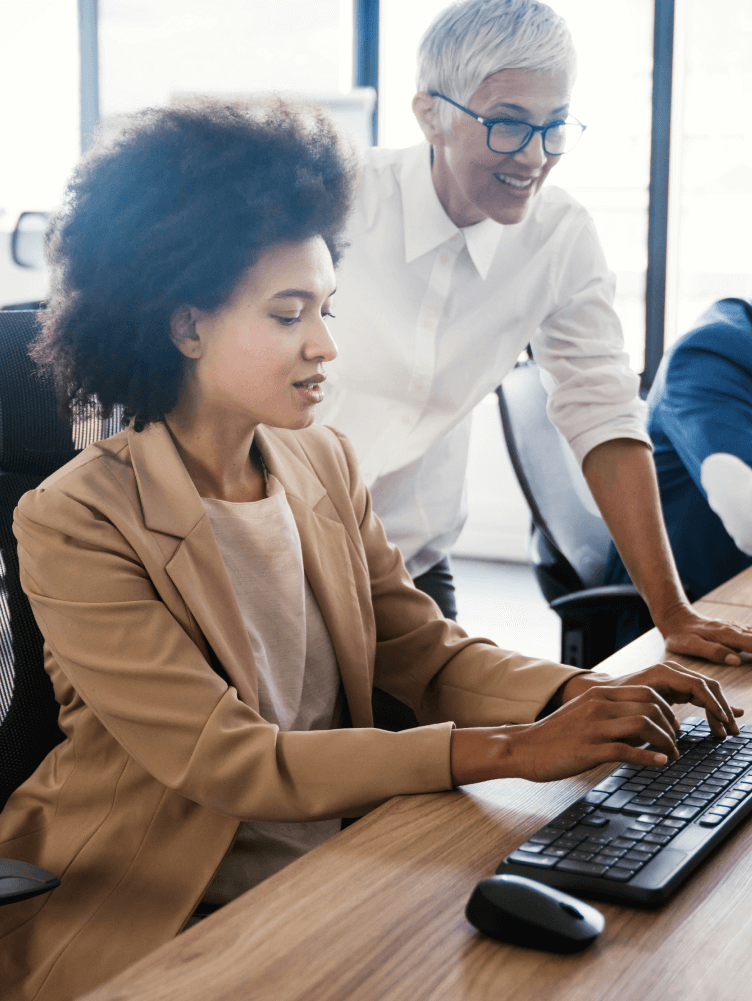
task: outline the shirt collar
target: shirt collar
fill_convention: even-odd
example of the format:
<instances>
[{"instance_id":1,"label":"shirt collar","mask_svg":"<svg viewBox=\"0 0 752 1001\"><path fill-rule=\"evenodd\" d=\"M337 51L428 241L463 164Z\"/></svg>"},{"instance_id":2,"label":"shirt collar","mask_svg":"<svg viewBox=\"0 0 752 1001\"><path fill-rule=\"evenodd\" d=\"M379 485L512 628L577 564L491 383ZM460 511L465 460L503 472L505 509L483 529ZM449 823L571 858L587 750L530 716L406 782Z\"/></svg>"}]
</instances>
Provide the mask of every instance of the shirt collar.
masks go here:
<instances>
[{"instance_id":1,"label":"shirt collar","mask_svg":"<svg viewBox=\"0 0 752 1001\"><path fill-rule=\"evenodd\" d=\"M486 279L504 227L489 218L475 225L460 229L449 219L438 198L431 178L430 143L424 142L407 151L403 164L400 181L402 196L405 251L406 264L448 242L464 239L470 256L481 277Z\"/></svg>"}]
</instances>

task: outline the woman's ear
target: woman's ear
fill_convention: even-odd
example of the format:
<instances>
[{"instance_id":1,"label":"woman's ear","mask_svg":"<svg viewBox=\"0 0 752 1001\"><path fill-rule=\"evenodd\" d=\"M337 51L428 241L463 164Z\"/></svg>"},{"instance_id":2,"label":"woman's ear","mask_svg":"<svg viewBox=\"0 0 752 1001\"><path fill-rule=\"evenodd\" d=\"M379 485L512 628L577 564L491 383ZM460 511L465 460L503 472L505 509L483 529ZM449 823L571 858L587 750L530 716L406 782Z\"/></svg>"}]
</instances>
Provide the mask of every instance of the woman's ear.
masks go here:
<instances>
[{"instance_id":1,"label":"woman's ear","mask_svg":"<svg viewBox=\"0 0 752 1001\"><path fill-rule=\"evenodd\" d=\"M431 97L427 92L420 91L415 94L412 103L412 109L417 121L427 140L433 145L443 145L444 137L444 132L439 115L437 98Z\"/></svg>"},{"instance_id":2,"label":"woman's ear","mask_svg":"<svg viewBox=\"0 0 752 1001\"><path fill-rule=\"evenodd\" d=\"M196 328L196 317L194 308L187 306L179 308L172 316L170 322L170 339L177 349L187 358L196 359L202 356L203 350L202 342Z\"/></svg>"}]
</instances>

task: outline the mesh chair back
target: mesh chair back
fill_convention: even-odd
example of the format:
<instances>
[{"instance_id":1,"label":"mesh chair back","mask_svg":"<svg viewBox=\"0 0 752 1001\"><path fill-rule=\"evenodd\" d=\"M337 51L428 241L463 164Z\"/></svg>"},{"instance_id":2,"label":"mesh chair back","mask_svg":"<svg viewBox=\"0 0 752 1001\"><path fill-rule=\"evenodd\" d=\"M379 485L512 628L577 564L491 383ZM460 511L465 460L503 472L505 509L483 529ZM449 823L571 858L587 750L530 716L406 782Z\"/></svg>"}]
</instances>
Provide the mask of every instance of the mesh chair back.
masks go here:
<instances>
[{"instance_id":1,"label":"mesh chair back","mask_svg":"<svg viewBox=\"0 0 752 1001\"><path fill-rule=\"evenodd\" d=\"M0 311L0 810L10 794L31 774L51 748L63 738L57 726L58 709L50 681L43 669L42 640L28 602L20 586L16 544L12 529L13 510L22 494L36 486L91 441L105 437L119 425L119 415L109 422L85 421L72 430L57 419L55 394L51 382L40 377L28 355L28 346L38 332L37 311Z\"/></svg>"},{"instance_id":2,"label":"mesh chair back","mask_svg":"<svg viewBox=\"0 0 752 1001\"><path fill-rule=\"evenodd\" d=\"M541 382L538 366L531 360L515 367L505 378L497 391L504 433L511 461L532 515L534 525L566 562L583 589L598 586L602 583L610 540L610 536L593 500L586 482L567 443L550 421L546 412L547 394Z\"/></svg>"}]
</instances>

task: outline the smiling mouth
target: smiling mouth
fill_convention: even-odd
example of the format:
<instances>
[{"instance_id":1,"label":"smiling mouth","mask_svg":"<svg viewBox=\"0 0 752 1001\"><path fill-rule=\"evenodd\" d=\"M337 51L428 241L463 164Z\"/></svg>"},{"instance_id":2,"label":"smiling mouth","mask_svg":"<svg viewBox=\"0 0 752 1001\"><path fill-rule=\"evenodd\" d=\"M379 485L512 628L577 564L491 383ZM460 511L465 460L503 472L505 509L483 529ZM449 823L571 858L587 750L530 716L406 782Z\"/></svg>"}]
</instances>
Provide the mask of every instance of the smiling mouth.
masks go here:
<instances>
[{"instance_id":1,"label":"smiling mouth","mask_svg":"<svg viewBox=\"0 0 752 1001\"><path fill-rule=\"evenodd\" d=\"M297 388L311 389L317 386L325 380L325 376L319 375L314 375L305 380L302 380L292 384Z\"/></svg>"},{"instance_id":2,"label":"smiling mouth","mask_svg":"<svg viewBox=\"0 0 752 1001\"><path fill-rule=\"evenodd\" d=\"M498 173L493 175L502 183L518 190L525 190L531 187L534 179L532 178L522 179L509 175Z\"/></svg>"}]
</instances>

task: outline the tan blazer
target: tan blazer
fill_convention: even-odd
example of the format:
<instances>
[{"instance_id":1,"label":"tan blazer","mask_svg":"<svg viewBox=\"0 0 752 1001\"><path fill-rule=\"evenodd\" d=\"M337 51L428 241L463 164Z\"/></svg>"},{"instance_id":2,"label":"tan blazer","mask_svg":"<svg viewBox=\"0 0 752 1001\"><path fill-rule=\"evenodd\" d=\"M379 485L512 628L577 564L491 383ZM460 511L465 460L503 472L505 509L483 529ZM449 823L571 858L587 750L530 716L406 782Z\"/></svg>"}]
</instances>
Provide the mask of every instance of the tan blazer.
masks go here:
<instances>
[{"instance_id":1,"label":"tan blazer","mask_svg":"<svg viewBox=\"0 0 752 1001\"><path fill-rule=\"evenodd\" d=\"M253 652L203 506L164 424L136 433L129 430L90 447L21 500L15 518L23 584L46 642L44 663L54 685L65 739L13 795L0 816L0 855L30 861L58 874L62 885L48 895L0 908L0 981L4 1000L70 1001L126 967L180 931L228 850L241 820L295 820L359 815L396 794L449 790L450 719L461 725L530 722L575 670L501 651L487 641L470 639L411 584L398 551L387 543L349 446L329 429L315 426L298 433L260 428L256 438L265 462L286 490L301 538L305 570L332 638L353 727L329 732L282 732L259 717ZM372 728L371 693L373 682L411 705L426 726L396 734Z\"/></svg>"}]
</instances>

